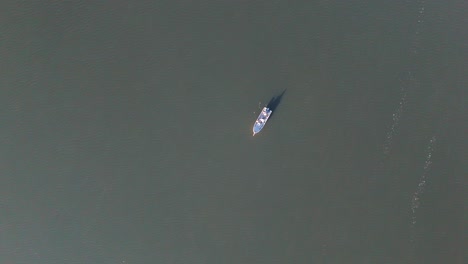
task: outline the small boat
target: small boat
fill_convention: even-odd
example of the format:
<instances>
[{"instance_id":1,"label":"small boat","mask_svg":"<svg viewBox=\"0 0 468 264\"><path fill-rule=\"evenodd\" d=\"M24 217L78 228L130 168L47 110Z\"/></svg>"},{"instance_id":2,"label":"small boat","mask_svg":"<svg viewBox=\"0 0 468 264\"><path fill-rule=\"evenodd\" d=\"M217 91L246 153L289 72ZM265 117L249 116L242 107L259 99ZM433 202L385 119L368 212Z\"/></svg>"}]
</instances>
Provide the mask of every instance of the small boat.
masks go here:
<instances>
[{"instance_id":1,"label":"small boat","mask_svg":"<svg viewBox=\"0 0 468 264\"><path fill-rule=\"evenodd\" d=\"M258 117L254 125L253 126L253 136L261 131L265 125L267 121L272 113L272 112L273 111L266 107L264 107Z\"/></svg>"}]
</instances>

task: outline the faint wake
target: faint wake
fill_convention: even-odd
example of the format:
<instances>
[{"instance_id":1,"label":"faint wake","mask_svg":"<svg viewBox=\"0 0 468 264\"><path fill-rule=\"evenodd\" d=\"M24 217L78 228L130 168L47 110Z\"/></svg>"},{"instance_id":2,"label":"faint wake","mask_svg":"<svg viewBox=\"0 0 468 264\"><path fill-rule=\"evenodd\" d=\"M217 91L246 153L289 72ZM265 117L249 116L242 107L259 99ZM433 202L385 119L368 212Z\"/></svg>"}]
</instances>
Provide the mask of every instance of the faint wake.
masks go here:
<instances>
[{"instance_id":1,"label":"faint wake","mask_svg":"<svg viewBox=\"0 0 468 264\"><path fill-rule=\"evenodd\" d=\"M384 154L386 157L389 153L391 149L394 135L396 134L398 123L399 125L400 118L407 100L406 97L407 97L407 93L405 87L403 86L401 90L401 97L398 106L393 114L393 117L392 124L389 130L386 135L386 140L384 146Z\"/></svg>"},{"instance_id":2,"label":"faint wake","mask_svg":"<svg viewBox=\"0 0 468 264\"><path fill-rule=\"evenodd\" d=\"M418 8L417 22L415 30L415 36L413 40L413 45L412 49L413 53L418 54L420 47L420 40L419 36L421 33L423 29L423 27L425 16L425 2L426 1L422 0L418 2L419 7Z\"/></svg>"},{"instance_id":3,"label":"faint wake","mask_svg":"<svg viewBox=\"0 0 468 264\"><path fill-rule=\"evenodd\" d=\"M389 154L392 148L394 136L398 133L398 128L402 113L404 112L405 106L407 102L407 97L408 91L410 87L418 85L418 81L414 75L413 72L415 69L414 65L410 65L408 73L408 78L407 83L402 84L400 95L400 100L397 107L392 116L392 123L389 130L386 135L383 151L385 158ZM414 29L414 33L410 50L413 55L413 59L416 59L419 55L421 49L420 36L424 29L425 13L425 0L420 0L416 2L418 6Z\"/></svg>"},{"instance_id":4,"label":"faint wake","mask_svg":"<svg viewBox=\"0 0 468 264\"><path fill-rule=\"evenodd\" d=\"M432 156L434 149L434 145L436 141L436 137L434 135L429 142L427 148L427 153L422 175L420 178L418 185L412 197L411 204L411 241L414 242L415 235L414 234L414 227L416 224L416 212L420 205L420 200L421 196L424 192L426 184L427 178L428 173L431 167L432 161Z\"/></svg>"}]
</instances>

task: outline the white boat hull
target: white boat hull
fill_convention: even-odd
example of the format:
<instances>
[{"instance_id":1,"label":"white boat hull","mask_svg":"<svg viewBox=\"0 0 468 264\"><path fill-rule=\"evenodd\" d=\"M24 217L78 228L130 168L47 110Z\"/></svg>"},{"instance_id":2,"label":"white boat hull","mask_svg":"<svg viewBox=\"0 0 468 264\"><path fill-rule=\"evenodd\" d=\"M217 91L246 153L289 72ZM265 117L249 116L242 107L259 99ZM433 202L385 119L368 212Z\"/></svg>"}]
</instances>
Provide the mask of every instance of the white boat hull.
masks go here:
<instances>
[{"instance_id":1,"label":"white boat hull","mask_svg":"<svg viewBox=\"0 0 468 264\"><path fill-rule=\"evenodd\" d=\"M264 107L258 117L253 126L253 136L261 131L265 125L273 111L266 107Z\"/></svg>"}]
</instances>

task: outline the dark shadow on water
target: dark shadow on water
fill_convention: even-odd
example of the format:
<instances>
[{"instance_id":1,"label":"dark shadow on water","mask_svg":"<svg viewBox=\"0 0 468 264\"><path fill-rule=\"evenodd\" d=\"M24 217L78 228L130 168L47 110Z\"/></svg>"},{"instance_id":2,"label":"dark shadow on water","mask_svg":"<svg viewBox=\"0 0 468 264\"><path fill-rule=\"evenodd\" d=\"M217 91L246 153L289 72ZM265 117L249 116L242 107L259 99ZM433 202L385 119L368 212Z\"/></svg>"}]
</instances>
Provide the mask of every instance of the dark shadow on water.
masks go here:
<instances>
[{"instance_id":1,"label":"dark shadow on water","mask_svg":"<svg viewBox=\"0 0 468 264\"><path fill-rule=\"evenodd\" d=\"M273 96L267 105L267 109L268 107L272 112L270 118L274 115L275 111L281 102L282 98L284 95L287 89L285 89L282 93L277 96Z\"/></svg>"}]
</instances>

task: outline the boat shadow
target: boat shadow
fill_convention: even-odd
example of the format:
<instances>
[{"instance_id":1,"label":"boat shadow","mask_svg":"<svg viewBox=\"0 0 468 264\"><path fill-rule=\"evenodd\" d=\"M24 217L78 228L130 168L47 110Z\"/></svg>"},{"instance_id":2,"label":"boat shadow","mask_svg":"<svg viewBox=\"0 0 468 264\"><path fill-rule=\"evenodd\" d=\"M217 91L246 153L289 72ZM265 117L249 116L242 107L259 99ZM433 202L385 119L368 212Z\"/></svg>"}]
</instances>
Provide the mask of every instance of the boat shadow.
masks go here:
<instances>
[{"instance_id":1,"label":"boat shadow","mask_svg":"<svg viewBox=\"0 0 468 264\"><path fill-rule=\"evenodd\" d=\"M282 98L284 95L287 89L284 89L282 93L276 96L273 96L270 100L266 107L270 109L272 112L270 118L274 115L275 111L281 102Z\"/></svg>"}]
</instances>

